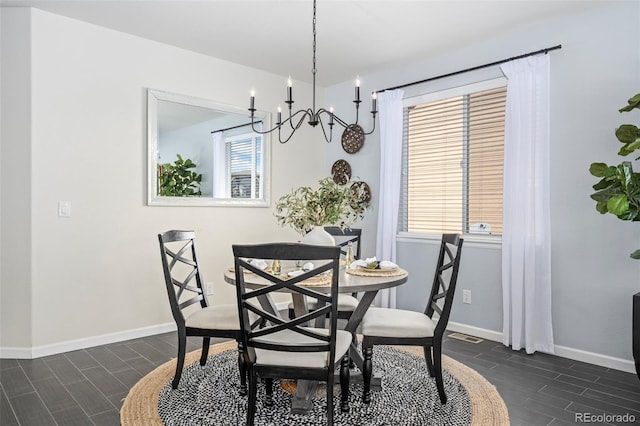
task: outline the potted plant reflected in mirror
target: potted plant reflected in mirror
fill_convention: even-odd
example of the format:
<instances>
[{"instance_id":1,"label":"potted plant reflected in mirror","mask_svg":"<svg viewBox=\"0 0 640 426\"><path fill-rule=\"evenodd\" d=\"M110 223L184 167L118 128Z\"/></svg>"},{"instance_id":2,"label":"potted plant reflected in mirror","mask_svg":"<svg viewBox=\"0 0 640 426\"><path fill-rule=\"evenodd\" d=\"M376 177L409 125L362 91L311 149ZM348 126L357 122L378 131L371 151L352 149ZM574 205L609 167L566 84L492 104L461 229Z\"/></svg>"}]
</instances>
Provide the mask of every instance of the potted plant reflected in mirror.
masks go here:
<instances>
[{"instance_id":1,"label":"potted plant reflected in mirror","mask_svg":"<svg viewBox=\"0 0 640 426\"><path fill-rule=\"evenodd\" d=\"M202 179L202 174L196 172L192 170L198 166L190 159L185 160L178 154L178 158L173 164L167 163L158 165L158 178L159 182L158 189L158 195L162 196L181 197L186 197L201 196L200 184Z\"/></svg>"},{"instance_id":2,"label":"potted plant reflected in mirror","mask_svg":"<svg viewBox=\"0 0 640 426\"><path fill-rule=\"evenodd\" d=\"M370 205L371 199L367 185L360 181L349 181L342 185L337 184L331 177L320 180L318 188L304 187L298 188L280 198L277 203L275 215L279 224L283 226L288 225L304 236L302 242L310 244L334 245L336 240L322 228L327 225L339 225L347 228L357 221L363 219L365 211Z\"/></svg>"}]
</instances>

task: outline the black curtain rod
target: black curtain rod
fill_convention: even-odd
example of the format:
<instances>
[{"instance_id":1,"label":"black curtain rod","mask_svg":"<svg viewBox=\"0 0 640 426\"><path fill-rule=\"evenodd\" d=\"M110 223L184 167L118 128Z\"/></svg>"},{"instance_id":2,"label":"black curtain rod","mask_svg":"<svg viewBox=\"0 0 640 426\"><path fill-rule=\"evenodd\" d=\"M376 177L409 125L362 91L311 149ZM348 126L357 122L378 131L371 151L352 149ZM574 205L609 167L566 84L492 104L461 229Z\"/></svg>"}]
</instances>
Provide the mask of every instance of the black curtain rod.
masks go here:
<instances>
[{"instance_id":1,"label":"black curtain rod","mask_svg":"<svg viewBox=\"0 0 640 426\"><path fill-rule=\"evenodd\" d=\"M211 134L219 132L223 132L229 130L231 130L243 127L252 125L252 123L250 122L248 123L242 124L226 128L218 130L212 131L211 130ZM254 124L258 123L262 123L262 120L254 122Z\"/></svg>"},{"instance_id":2,"label":"black curtain rod","mask_svg":"<svg viewBox=\"0 0 640 426\"><path fill-rule=\"evenodd\" d=\"M436 80L472 71L497 65L519 59L540 54L546 54L551 51L561 49L562 45L557 45L555 46L509 58L465 69L429 78L384 89L378 91L378 93L389 90L394 90Z\"/></svg>"}]
</instances>

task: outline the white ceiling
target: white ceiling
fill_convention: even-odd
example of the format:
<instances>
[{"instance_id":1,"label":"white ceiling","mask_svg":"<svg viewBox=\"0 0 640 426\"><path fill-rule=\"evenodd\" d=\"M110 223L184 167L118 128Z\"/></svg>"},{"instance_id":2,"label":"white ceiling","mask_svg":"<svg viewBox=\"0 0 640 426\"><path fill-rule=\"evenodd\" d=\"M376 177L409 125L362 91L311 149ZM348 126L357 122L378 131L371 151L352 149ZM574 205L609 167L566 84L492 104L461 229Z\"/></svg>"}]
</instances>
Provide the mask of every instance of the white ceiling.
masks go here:
<instances>
[{"instance_id":1,"label":"white ceiling","mask_svg":"<svg viewBox=\"0 0 640 426\"><path fill-rule=\"evenodd\" d=\"M359 74L367 74L389 65L406 63L473 43L480 39L494 36L504 31L555 15L566 14L603 4L595 1L564 0L509 0L495 1L469 0L463 1L447 0L317 0L317 83L324 86L355 78ZM202 0L198 1L124 0L0 0L2 6L33 7L153 40L282 75L291 75L294 80L310 81L312 62L312 0Z\"/></svg>"}]
</instances>

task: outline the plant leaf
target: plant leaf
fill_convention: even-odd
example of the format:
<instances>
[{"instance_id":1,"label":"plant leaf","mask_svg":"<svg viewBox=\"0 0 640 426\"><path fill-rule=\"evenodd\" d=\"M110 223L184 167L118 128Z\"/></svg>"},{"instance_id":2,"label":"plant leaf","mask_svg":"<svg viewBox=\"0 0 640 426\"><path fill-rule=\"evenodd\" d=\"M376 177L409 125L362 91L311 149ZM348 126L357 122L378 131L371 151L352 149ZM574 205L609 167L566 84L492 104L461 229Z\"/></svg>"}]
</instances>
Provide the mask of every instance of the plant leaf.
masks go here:
<instances>
[{"instance_id":1,"label":"plant leaf","mask_svg":"<svg viewBox=\"0 0 640 426\"><path fill-rule=\"evenodd\" d=\"M640 108L640 93L634 96L628 100L628 105L620 109L619 108L619 112L628 112L635 108Z\"/></svg>"},{"instance_id":2,"label":"plant leaf","mask_svg":"<svg viewBox=\"0 0 640 426\"><path fill-rule=\"evenodd\" d=\"M589 169L590 173L594 176L597 177L604 177L606 171L608 167L607 164L603 163L592 163Z\"/></svg>"},{"instance_id":3,"label":"plant leaf","mask_svg":"<svg viewBox=\"0 0 640 426\"><path fill-rule=\"evenodd\" d=\"M607 210L611 213L619 217L624 215L628 212L629 208L629 201L626 195L622 194L611 197L607 202Z\"/></svg>"},{"instance_id":4,"label":"plant leaf","mask_svg":"<svg viewBox=\"0 0 640 426\"><path fill-rule=\"evenodd\" d=\"M632 253L631 253L630 257L634 259L640 259L640 249L638 250L637 250Z\"/></svg>"}]
</instances>

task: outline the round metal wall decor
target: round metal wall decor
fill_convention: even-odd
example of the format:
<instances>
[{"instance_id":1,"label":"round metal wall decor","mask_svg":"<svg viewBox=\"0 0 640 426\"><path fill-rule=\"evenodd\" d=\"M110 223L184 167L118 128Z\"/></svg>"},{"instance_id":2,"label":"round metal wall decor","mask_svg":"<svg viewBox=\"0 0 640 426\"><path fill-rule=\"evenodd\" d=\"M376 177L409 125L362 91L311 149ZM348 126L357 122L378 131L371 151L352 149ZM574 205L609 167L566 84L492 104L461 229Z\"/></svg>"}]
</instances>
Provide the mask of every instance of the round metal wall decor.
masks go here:
<instances>
[{"instance_id":1,"label":"round metal wall decor","mask_svg":"<svg viewBox=\"0 0 640 426\"><path fill-rule=\"evenodd\" d=\"M362 147L364 143L365 137L364 131L360 125L356 124L352 124L345 128L342 135L342 145L345 152L352 154L358 152Z\"/></svg>"},{"instance_id":2,"label":"round metal wall decor","mask_svg":"<svg viewBox=\"0 0 640 426\"><path fill-rule=\"evenodd\" d=\"M365 182L361 181L357 181L352 184L350 188L353 194L358 195L356 194L361 194L361 201L366 202L370 202L372 197L371 192L369 185ZM357 206L352 205L352 208L357 209Z\"/></svg>"},{"instance_id":3,"label":"round metal wall decor","mask_svg":"<svg viewBox=\"0 0 640 426\"><path fill-rule=\"evenodd\" d=\"M351 167L349 163L343 159L339 159L332 165L331 171L334 182L340 185L344 185L348 182L351 177Z\"/></svg>"}]
</instances>

